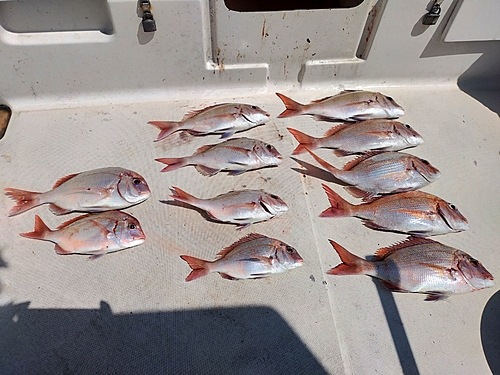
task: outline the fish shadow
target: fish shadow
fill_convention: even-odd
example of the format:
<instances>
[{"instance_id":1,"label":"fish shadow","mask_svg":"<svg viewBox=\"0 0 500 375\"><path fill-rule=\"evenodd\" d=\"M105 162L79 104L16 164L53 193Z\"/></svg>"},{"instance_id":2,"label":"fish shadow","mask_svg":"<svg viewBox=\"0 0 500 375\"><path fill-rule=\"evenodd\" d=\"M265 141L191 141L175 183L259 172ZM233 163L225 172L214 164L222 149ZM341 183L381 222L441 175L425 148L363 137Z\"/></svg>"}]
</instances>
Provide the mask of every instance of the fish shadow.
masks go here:
<instances>
[{"instance_id":1,"label":"fish shadow","mask_svg":"<svg viewBox=\"0 0 500 375\"><path fill-rule=\"evenodd\" d=\"M323 169L301 160L297 159L294 157L290 156L290 158L300 165L300 166L304 168L290 168L299 173L319 179L328 182L334 183L338 185L345 186L351 186L336 178L329 172Z\"/></svg>"}]
</instances>

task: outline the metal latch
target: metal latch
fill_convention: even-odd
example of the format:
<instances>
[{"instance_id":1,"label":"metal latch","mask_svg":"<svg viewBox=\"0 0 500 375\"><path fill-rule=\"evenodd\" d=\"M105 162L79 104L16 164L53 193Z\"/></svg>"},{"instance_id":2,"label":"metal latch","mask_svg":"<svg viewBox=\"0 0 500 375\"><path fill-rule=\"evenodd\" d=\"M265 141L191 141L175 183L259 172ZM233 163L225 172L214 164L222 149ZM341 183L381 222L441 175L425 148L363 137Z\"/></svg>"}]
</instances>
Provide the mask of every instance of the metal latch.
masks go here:
<instances>
[{"instance_id":1,"label":"metal latch","mask_svg":"<svg viewBox=\"0 0 500 375\"><path fill-rule=\"evenodd\" d=\"M422 22L425 25L434 25L436 24L441 12L441 8L440 4L444 1L442 0L436 0L431 9L426 15L424 15Z\"/></svg>"},{"instance_id":2,"label":"metal latch","mask_svg":"<svg viewBox=\"0 0 500 375\"><path fill-rule=\"evenodd\" d=\"M149 0L139 0L139 6L142 11L142 24L144 32L153 32L157 30L156 27L156 23L153 17L153 15L151 11L151 4Z\"/></svg>"}]
</instances>

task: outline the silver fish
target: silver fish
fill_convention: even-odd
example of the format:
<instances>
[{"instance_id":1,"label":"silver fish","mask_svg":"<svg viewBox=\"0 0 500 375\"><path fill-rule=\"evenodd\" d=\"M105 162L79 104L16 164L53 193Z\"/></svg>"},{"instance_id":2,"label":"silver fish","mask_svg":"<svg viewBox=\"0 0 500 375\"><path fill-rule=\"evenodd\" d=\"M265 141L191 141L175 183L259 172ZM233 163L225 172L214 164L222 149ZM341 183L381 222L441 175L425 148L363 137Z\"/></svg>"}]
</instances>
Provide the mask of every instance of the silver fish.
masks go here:
<instances>
[{"instance_id":1,"label":"silver fish","mask_svg":"<svg viewBox=\"0 0 500 375\"><path fill-rule=\"evenodd\" d=\"M405 114L402 107L395 102L392 98L377 92L362 91L354 90L345 90L338 94L313 101L306 105L296 102L282 94L276 93L285 105L286 110L277 117L282 118L303 115L312 115L317 120L321 120L330 121L334 120L355 121L365 120L379 118L397 118Z\"/></svg>"},{"instance_id":2,"label":"silver fish","mask_svg":"<svg viewBox=\"0 0 500 375\"><path fill-rule=\"evenodd\" d=\"M267 193L260 190L244 190L228 192L209 199L203 199L197 198L176 187L172 187L172 193L171 198L177 201L183 202L206 211L213 219L224 222L237 224L241 230L255 223L268 220L281 215L288 211L288 207L284 201L276 195Z\"/></svg>"},{"instance_id":3,"label":"silver fish","mask_svg":"<svg viewBox=\"0 0 500 375\"><path fill-rule=\"evenodd\" d=\"M330 242L340 257L343 263L326 272L332 275L351 275L364 274L380 279L389 290L400 292L422 293L427 294L426 301L442 299L453 294L466 293L494 286L493 277L480 262L461 250L456 249L426 238L410 237L405 241L389 247L378 249L374 260L369 261L356 256L332 240Z\"/></svg>"},{"instance_id":4,"label":"silver fish","mask_svg":"<svg viewBox=\"0 0 500 375\"><path fill-rule=\"evenodd\" d=\"M213 134L222 134L221 138L227 138L231 136L236 132L247 130L256 126L264 124L269 120L270 114L258 107L254 105L235 103L223 103L190 112L179 122L167 121L151 121L148 123L158 127L161 131L155 141L161 140L178 131L186 131L192 134L198 135Z\"/></svg>"},{"instance_id":5,"label":"silver fish","mask_svg":"<svg viewBox=\"0 0 500 375\"><path fill-rule=\"evenodd\" d=\"M312 150L319 148L332 148L337 156L344 156L359 153L363 153L371 151L398 151L403 149L417 146L423 143L423 138L407 124L392 120L382 119L375 119L352 123L345 123L334 127L325 133L324 137L320 138L313 137L292 128L287 128L299 143L292 155L304 153L307 149Z\"/></svg>"},{"instance_id":6,"label":"silver fish","mask_svg":"<svg viewBox=\"0 0 500 375\"><path fill-rule=\"evenodd\" d=\"M271 238L258 234L252 233L242 238L238 241L218 253L216 261L207 261L182 254L181 258L187 262L192 270L185 281L191 281L206 275L211 272L218 272L223 278L230 279L254 279L267 277L275 274L284 272L298 267L303 264L303 260L296 250L292 247L276 239Z\"/></svg>"},{"instance_id":7,"label":"silver fish","mask_svg":"<svg viewBox=\"0 0 500 375\"><path fill-rule=\"evenodd\" d=\"M126 213L114 210L100 213L84 215L70 220L62 224L55 230L50 230L38 215L35 216L35 228L33 232L25 233L19 235L28 238L55 242L55 251L59 254L84 254L91 255L92 260L108 253L128 248L142 244L145 240L145 235L137 219Z\"/></svg>"},{"instance_id":8,"label":"silver fish","mask_svg":"<svg viewBox=\"0 0 500 375\"><path fill-rule=\"evenodd\" d=\"M91 212L97 212L115 209L122 209L143 202L150 196L151 192L147 183L143 177L137 173L123 168L115 167L108 167L69 175L58 180L52 190L42 193L10 188L5 188L6 194L18 202L10 211L8 216L14 216L40 205L49 203L51 211L57 215L65 214L76 211Z\"/></svg>"},{"instance_id":9,"label":"silver fish","mask_svg":"<svg viewBox=\"0 0 500 375\"><path fill-rule=\"evenodd\" d=\"M384 196L360 205L354 205L349 203L327 186L323 184L324 189L328 197L331 207L320 214L321 217L345 217L354 216L363 219L363 224L372 229L405 233L420 236L431 236L468 230L468 221L453 204L449 203L438 197L421 191L414 191Z\"/></svg>"},{"instance_id":10,"label":"silver fish","mask_svg":"<svg viewBox=\"0 0 500 375\"><path fill-rule=\"evenodd\" d=\"M440 171L431 165L428 161L409 154L398 152L390 152L368 153L353 160L345 165L342 170L335 167L308 150L311 155L336 178L348 184L354 185L344 188L353 196L367 200L382 194L388 194L415 190L424 187L438 179L441 175Z\"/></svg>"},{"instance_id":11,"label":"silver fish","mask_svg":"<svg viewBox=\"0 0 500 375\"><path fill-rule=\"evenodd\" d=\"M276 166L282 163L282 157L278 151L271 145L258 140L247 138L234 138L218 144L201 146L192 156L177 158L160 158L154 159L167 165L167 167L163 168L161 172L171 171L189 165L194 165L200 174L211 176L216 174L221 171L230 171L229 175L237 175L247 171L268 166Z\"/></svg>"}]
</instances>

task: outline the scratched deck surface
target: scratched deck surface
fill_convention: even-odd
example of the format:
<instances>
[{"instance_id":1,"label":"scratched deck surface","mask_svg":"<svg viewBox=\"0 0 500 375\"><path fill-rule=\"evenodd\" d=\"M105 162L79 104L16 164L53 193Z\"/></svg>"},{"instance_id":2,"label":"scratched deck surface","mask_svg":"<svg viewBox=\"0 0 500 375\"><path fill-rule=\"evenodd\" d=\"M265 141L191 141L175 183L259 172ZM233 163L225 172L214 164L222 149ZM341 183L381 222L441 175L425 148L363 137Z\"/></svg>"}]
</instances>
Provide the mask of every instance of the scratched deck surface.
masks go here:
<instances>
[{"instance_id":1,"label":"scratched deck surface","mask_svg":"<svg viewBox=\"0 0 500 375\"><path fill-rule=\"evenodd\" d=\"M121 166L142 173L152 189L152 196L144 203L126 210L139 219L148 238L143 245L89 261L87 256L60 256L54 252L52 243L21 238L18 233L32 230L35 212L52 228L74 215L55 217L44 205L16 217L5 216L14 203L5 196L0 195L0 251L1 345L0 367L11 373L90 372L101 373L223 373L247 374L266 373L356 373L425 373L483 374L500 370L491 351L499 347L492 334L498 327L498 287L434 303L424 302L421 294L392 294L366 276L333 277L324 273L340 261L327 241L333 239L360 256L370 256L380 247L402 240L405 236L366 229L357 218L329 219L317 217L329 204L320 184L325 182L350 202L357 202L319 168L310 155L300 154L294 160L289 157L297 143L285 128L290 127L319 136L332 125L306 116L284 119L275 118L284 108L274 93L260 95L203 99L199 102L183 101L14 113L0 149L0 188L13 187L37 191L48 190L59 177L75 172L107 166ZM498 179L500 164L500 122L497 114L453 85L429 92L424 88L383 88L407 111L402 120L410 124L426 139L424 144L408 151L429 161L442 171L442 177L424 190L454 203L470 221L470 231L434 238L443 243L463 249L479 259L492 274L500 278L500 260L496 253L500 241ZM153 158L191 155L200 145L219 142L218 136L184 137L177 133L162 142L152 143L158 132L147 120L177 120L187 111L224 101L246 102L258 105L271 113L271 122L242 134L272 143L285 157L282 165L230 177L224 173L204 178L192 166L161 174L162 165ZM182 253L212 260L217 252L251 231L278 238L295 247L306 261L303 267L267 279L230 281L213 274L186 284L189 267L179 257ZM282 217L237 232L234 226L207 221L198 211L166 203L170 186L177 186L197 196L207 197L241 188L264 189L285 199L291 210ZM330 92L287 92L303 103L332 93ZM318 150L318 154L340 168L349 158L337 158L329 150Z\"/></svg>"}]
</instances>

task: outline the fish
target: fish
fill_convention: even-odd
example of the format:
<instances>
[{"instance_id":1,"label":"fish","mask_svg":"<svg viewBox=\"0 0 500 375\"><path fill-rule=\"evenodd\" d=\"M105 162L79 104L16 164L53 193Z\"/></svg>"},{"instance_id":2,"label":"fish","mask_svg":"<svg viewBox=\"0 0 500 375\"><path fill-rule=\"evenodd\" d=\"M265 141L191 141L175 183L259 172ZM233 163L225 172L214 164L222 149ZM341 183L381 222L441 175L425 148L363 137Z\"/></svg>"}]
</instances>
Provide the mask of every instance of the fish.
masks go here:
<instances>
[{"instance_id":1,"label":"fish","mask_svg":"<svg viewBox=\"0 0 500 375\"><path fill-rule=\"evenodd\" d=\"M441 175L440 171L429 163L428 161L406 153L398 152L373 152L360 156L346 164L342 170L335 167L308 150L311 155L336 178L350 185L345 188L352 196L366 200L384 194L389 194L414 190L419 189L428 185L438 179Z\"/></svg>"},{"instance_id":2,"label":"fish","mask_svg":"<svg viewBox=\"0 0 500 375\"><path fill-rule=\"evenodd\" d=\"M124 212L115 210L105 212L89 214L77 217L67 221L59 226L56 230L51 230L38 215L35 215L35 224L33 232L23 233L19 233L23 237L33 239L48 241L55 243L55 250L59 255L78 254L82 254L91 255L91 259L96 259L107 253L113 252L140 245L145 241L145 235L138 220L134 217Z\"/></svg>"},{"instance_id":3,"label":"fish","mask_svg":"<svg viewBox=\"0 0 500 375\"><path fill-rule=\"evenodd\" d=\"M244 229L254 223L268 220L281 215L288 211L288 206L282 199L275 195L259 190L242 190L225 193L212 198L204 199L197 198L191 195L177 187L171 188L173 194L170 197L177 201L185 203L203 210L213 219L223 222L237 224L240 229Z\"/></svg>"},{"instance_id":4,"label":"fish","mask_svg":"<svg viewBox=\"0 0 500 375\"><path fill-rule=\"evenodd\" d=\"M294 248L277 239L254 233L251 233L219 252L216 257L216 261L208 261L186 255L181 255L181 258L186 261L192 270L185 280L188 282L199 278L213 272L218 272L223 278L232 280L241 279L256 279L268 277L274 274L281 273L302 266L303 262L302 258Z\"/></svg>"},{"instance_id":5,"label":"fish","mask_svg":"<svg viewBox=\"0 0 500 375\"><path fill-rule=\"evenodd\" d=\"M149 121L149 123L157 127L161 130L155 141L159 141L178 131L185 131L195 135L218 134L222 134L221 138L227 138L231 136L236 132L244 131L259 125L265 124L270 118L270 114L258 107L254 105L235 103L222 103L187 113L182 120L178 122L170 121Z\"/></svg>"},{"instance_id":6,"label":"fish","mask_svg":"<svg viewBox=\"0 0 500 375\"><path fill-rule=\"evenodd\" d=\"M321 213L319 217L360 217L366 227L377 230L404 233L416 236L431 236L465 231L469 229L468 222L455 205L431 194L420 191L413 191L384 196L373 199L361 205L353 205L346 201L325 184L322 184L332 206Z\"/></svg>"},{"instance_id":7,"label":"fish","mask_svg":"<svg viewBox=\"0 0 500 375\"><path fill-rule=\"evenodd\" d=\"M282 155L270 144L265 143L259 140L248 138L233 138L218 144L205 145L201 147L191 156L176 158L159 158L155 160L168 165L161 172L172 171L190 165L194 165L198 172L206 176L212 176L221 171L229 171L229 175L238 175L247 171L269 166L276 166L282 163Z\"/></svg>"},{"instance_id":8,"label":"fish","mask_svg":"<svg viewBox=\"0 0 500 375\"><path fill-rule=\"evenodd\" d=\"M408 148L415 147L423 143L423 139L420 134L413 129L409 124L404 124L398 121L383 119L374 119L353 123L345 123L334 127L327 131L322 138L313 137L292 128L287 128L299 143L291 155L295 155L320 148L325 148L334 149L334 154L338 156L344 156L372 151L399 151Z\"/></svg>"},{"instance_id":9,"label":"fish","mask_svg":"<svg viewBox=\"0 0 500 375\"><path fill-rule=\"evenodd\" d=\"M313 101L306 105L299 103L280 93L276 93L278 97L282 100L286 108L277 118L283 118L301 115L312 115L315 120L330 121L340 120L349 121L359 121L380 118L394 119L404 115L404 109L390 97L377 92L373 92L357 90L345 90L336 95L327 97Z\"/></svg>"},{"instance_id":10,"label":"fish","mask_svg":"<svg viewBox=\"0 0 500 375\"><path fill-rule=\"evenodd\" d=\"M61 215L76 211L83 212L98 212L115 209L123 209L143 202L152 194L145 179L139 174L133 171L118 167L107 167L68 175L58 180L50 191L41 193L12 188L5 188L6 195L15 200L17 204L9 211L8 216L15 216L43 204L50 204L50 211L57 215Z\"/></svg>"},{"instance_id":11,"label":"fish","mask_svg":"<svg viewBox=\"0 0 500 375\"><path fill-rule=\"evenodd\" d=\"M390 290L398 292L423 293L427 295L425 301L434 301L443 299L454 294L471 292L494 286L494 278L480 262L461 250L448 246L427 238L410 237L404 241L378 250L373 260L365 260L351 253L333 240L329 240L332 245L342 260L341 264L326 272L331 275L353 275L364 274L381 280L382 284Z\"/></svg>"}]
</instances>

